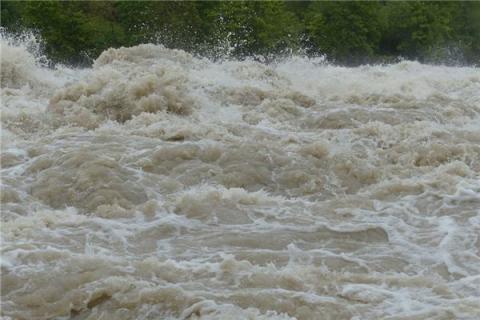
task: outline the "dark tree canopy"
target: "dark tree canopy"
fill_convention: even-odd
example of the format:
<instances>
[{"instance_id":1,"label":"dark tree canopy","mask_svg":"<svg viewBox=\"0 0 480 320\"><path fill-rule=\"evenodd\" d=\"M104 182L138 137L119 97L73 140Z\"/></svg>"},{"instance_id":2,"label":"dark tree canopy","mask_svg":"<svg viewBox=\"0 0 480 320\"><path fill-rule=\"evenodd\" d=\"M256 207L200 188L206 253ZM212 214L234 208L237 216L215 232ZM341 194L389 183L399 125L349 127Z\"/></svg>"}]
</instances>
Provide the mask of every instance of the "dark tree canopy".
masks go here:
<instances>
[{"instance_id":1,"label":"dark tree canopy","mask_svg":"<svg viewBox=\"0 0 480 320\"><path fill-rule=\"evenodd\" d=\"M9 32L15 33L30 30L39 33L44 41L46 53L52 61L77 64L89 63L108 47L128 46L149 42L160 43L172 48L179 48L198 54L216 56L227 54L239 58L252 55L274 56L280 54L300 52L310 54L326 54L329 59L341 64L355 64L390 61L399 57L429 62L465 63L476 64L480 62L480 2L401 2L371 1L367 2L345 1L340 2L276 1L259 2L255 1L208 2L198 1L103 1L80 2L74 1L35 1L23 2L1 1L1 26Z\"/></svg>"}]
</instances>

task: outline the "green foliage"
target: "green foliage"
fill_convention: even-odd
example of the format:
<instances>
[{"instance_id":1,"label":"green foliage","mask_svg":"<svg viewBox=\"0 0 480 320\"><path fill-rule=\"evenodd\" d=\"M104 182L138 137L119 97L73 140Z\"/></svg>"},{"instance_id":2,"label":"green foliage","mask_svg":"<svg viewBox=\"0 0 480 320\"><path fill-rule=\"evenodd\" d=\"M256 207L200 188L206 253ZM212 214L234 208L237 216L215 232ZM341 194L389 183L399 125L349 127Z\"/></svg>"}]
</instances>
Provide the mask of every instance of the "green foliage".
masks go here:
<instances>
[{"instance_id":1,"label":"green foliage","mask_svg":"<svg viewBox=\"0 0 480 320\"><path fill-rule=\"evenodd\" d=\"M162 43L168 47L184 49L191 52L216 56L226 54L236 57L255 55L268 56L297 51L306 48L308 53L322 53L338 63L351 64L390 60L398 56L432 62L459 61L479 64L480 50L480 2L427 2L347 1L337 2L283 1L223 1L215 2L193 1L35 1L23 2L1 1L1 26L12 32L20 32L24 29L33 29L39 32L44 40L47 54L53 61L77 64L89 63L108 47L129 46L147 42Z\"/></svg>"},{"instance_id":2,"label":"green foliage","mask_svg":"<svg viewBox=\"0 0 480 320\"><path fill-rule=\"evenodd\" d=\"M285 4L282 2L268 2L259 6L258 10L260 13L255 22L256 47L256 51L266 53L276 53L288 49L294 50L299 48L300 44L300 39L301 27L297 18L292 12L287 11Z\"/></svg>"},{"instance_id":3,"label":"green foliage","mask_svg":"<svg viewBox=\"0 0 480 320\"><path fill-rule=\"evenodd\" d=\"M1 19L0 19L2 27L8 26L10 31L13 32L18 31L22 25L21 21L22 13L22 7L21 3L17 2L7 1L3 1L0 3L1 9Z\"/></svg>"},{"instance_id":4,"label":"green foliage","mask_svg":"<svg viewBox=\"0 0 480 320\"><path fill-rule=\"evenodd\" d=\"M308 33L315 48L321 52L336 58L340 62L349 62L358 63L370 58L377 52L382 29L381 18L378 12L381 5L377 2L315 2L310 7L310 12L306 20Z\"/></svg>"},{"instance_id":5,"label":"green foliage","mask_svg":"<svg viewBox=\"0 0 480 320\"><path fill-rule=\"evenodd\" d=\"M455 9L452 21L452 44L454 48L456 48L464 55L464 59L473 63L480 64L480 2L467 2L455 3Z\"/></svg>"},{"instance_id":6,"label":"green foliage","mask_svg":"<svg viewBox=\"0 0 480 320\"><path fill-rule=\"evenodd\" d=\"M116 3L115 7L118 13L118 21L129 36L126 42L129 45L150 42L159 42L169 47L181 48L187 50L191 50L195 49L195 44L199 43L201 38L204 34L201 31L203 26L203 22L198 10L198 4L194 2L159 2L126 1Z\"/></svg>"},{"instance_id":7,"label":"green foliage","mask_svg":"<svg viewBox=\"0 0 480 320\"><path fill-rule=\"evenodd\" d=\"M298 19L293 13L288 11L284 2L221 2L209 12L209 19L214 23L210 28L216 36L216 40L226 40L234 55L239 56L247 56L253 53L266 55L269 54L277 54L286 49L298 49L300 44L299 37L301 29Z\"/></svg>"},{"instance_id":8,"label":"green foliage","mask_svg":"<svg viewBox=\"0 0 480 320\"><path fill-rule=\"evenodd\" d=\"M102 2L45 1L47 2L32 1L30 2L2 2L2 25L15 32L19 31L18 23L14 26L10 20L10 12L4 14L8 19L3 21L4 11L4 6L16 8L20 15L16 18L24 27L38 31L45 42L47 55L53 60L66 63L83 64L88 63L105 49L123 43L124 35L123 29L115 21L115 17L108 3Z\"/></svg>"},{"instance_id":9,"label":"green foliage","mask_svg":"<svg viewBox=\"0 0 480 320\"><path fill-rule=\"evenodd\" d=\"M480 48L478 44L480 40L480 2L393 2L387 4L384 9L384 13L388 22L387 28L383 33L381 43L381 50L388 55L393 55L433 62L444 62L462 60L474 63L479 61Z\"/></svg>"},{"instance_id":10,"label":"green foliage","mask_svg":"<svg viewBox=\"0 0 480 320\"><path fill-rule=\"evenodd\" d=\"M392 49L405 56L411 58L419 56L432 56L437 48L445 45L450 37L451 31L451 14L452 8L446 5L433 2L421 3L423 2L408 2L404 3L396 3L390 4L390 10L388 14L391 29L390 33L395 39L396 47Z\"/></svg>"}]
</instances>

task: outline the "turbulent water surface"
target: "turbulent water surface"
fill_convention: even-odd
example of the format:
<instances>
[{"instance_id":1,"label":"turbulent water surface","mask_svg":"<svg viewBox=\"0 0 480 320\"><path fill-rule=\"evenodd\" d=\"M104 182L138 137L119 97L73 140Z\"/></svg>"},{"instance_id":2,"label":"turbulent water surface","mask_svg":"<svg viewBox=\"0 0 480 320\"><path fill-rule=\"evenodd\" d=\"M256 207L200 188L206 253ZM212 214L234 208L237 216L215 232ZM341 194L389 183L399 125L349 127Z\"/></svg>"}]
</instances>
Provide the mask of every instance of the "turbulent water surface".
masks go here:
<instances>
[{"instance_id":1,"label":"turbulent water surface","mask_svg":"<svg viewBox=\"0 0 480 320\"><path fill-rule=\"evenodd\" d=\"M267 65L250 60L214 62L153 45L106 50L89 69L43 68L22 44L13 45L2 42L1 73L2 125L2 227L1 297L3 319L480 319L480 72L479 68L431 66L408 61L386 66L338 67L314 59L292 58Z\"/></svg>"}]
</instances>

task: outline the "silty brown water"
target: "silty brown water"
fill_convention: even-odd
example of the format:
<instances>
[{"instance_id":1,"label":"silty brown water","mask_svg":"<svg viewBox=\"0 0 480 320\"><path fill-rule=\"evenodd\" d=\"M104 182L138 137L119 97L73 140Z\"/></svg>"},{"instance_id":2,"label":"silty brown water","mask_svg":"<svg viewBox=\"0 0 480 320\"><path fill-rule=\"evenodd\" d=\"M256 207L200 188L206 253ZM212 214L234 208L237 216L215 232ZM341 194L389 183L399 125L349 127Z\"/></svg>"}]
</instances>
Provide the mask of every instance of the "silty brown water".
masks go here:
<instances>
[{"instance_id":1,"label":"silty brown water","mask_svg":"<svg viewBox=\"0 0 480 320\"><path fill-rule=\"evenodd\" d=\"M347 68L327 64L320 59L292 58L266 65L252 60L215 62L154 45L106 50L89 69L43 68L25 48L25 43L10 44L2 41L2 154L2 288L2 314L5 319L439 319L479 319L480 313L480 76L479 68L434 66L407 61L390 65Z\"/></svg>"}]
</instances>

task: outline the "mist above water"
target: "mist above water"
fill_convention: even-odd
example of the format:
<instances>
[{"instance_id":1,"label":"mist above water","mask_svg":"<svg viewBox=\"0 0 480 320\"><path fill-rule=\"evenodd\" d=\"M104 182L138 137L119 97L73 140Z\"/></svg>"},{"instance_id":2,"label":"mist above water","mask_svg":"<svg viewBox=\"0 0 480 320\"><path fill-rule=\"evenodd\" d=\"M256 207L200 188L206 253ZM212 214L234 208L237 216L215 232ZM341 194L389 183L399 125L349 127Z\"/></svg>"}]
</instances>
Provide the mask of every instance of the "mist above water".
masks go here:
<instances>
[{"instance_id":1,"label":"mist above water","mask_svg":"<svg viewBox=\"0 0 480 320\"><path fill-rule=\"evenodd\" d=\"M3 39L1 49L2 279L2 316L12 319L478 319L480 312L480 77L479 68L434 66L407 61L394 64L348 68L327 64L321 59L294 57L267 64L252 60L215 62L152 44L104 51L91 68L77 69L61 66L51 70L42 66L25 41L14 44Z\"/></svg>"}]
</instances>

